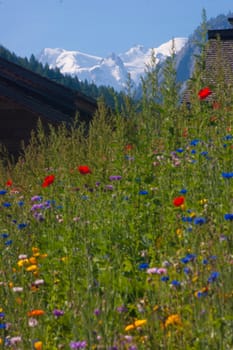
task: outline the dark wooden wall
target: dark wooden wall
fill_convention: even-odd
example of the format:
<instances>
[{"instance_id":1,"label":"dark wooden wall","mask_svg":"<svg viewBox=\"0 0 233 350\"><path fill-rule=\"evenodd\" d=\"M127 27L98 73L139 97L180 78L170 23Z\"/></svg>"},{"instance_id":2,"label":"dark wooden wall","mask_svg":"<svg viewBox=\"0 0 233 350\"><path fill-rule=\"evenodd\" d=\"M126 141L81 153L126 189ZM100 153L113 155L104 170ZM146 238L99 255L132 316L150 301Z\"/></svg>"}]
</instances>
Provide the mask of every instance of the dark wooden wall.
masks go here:
<instances>
[{"instance_id":1,"label":"dark wooden wall","mask_svg":"<svg viewBox=\"0 0 233 350\"><path fill-rule=\"evenodd\" d=\"M17 156L19 154L21 141L24 140L26 144L29 142L30 136L33 129L36 129L38 121L38 116L31 112L11 102L6 99L0 98L0 143L7 147L8 151L12 154Z\"/></svg>"}]
</instances>

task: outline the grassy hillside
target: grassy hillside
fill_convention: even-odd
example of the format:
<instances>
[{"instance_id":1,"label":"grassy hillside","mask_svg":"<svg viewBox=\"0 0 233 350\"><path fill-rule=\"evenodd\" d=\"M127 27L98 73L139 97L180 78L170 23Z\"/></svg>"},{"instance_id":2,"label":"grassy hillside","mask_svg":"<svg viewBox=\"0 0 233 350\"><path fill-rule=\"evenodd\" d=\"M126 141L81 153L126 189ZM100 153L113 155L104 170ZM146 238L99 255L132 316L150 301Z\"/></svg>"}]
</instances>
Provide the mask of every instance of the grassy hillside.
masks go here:
<instances>
[{"instance_id":1,"label":"grassy hillside","mask_svg":"<svg viewBox=\"0 0 233 350\"><path fill-rule=\"evenodd\" d=\"M0 349L46 350L61 349L181 350L213 349L231 350L233 346L232 288L233 176L233 95L231 90L201 85L200 71L191 85L191 108L179 104L171 61L167 67L166 80L160 92L157 87L153 74L149 74L144 89L140 112L135 111L129 100L124 115L109 112L101 102L86 138L81 126L68 131L63 127L56 131L52 128L49 136L45 135L40 125L29 146L16 164L1 165L0 212L1 275L0 296ZM162 102L158 104L155 96L163 94ZM210 98L215 95L215 102Z\"/></svg>"}]
</instances>

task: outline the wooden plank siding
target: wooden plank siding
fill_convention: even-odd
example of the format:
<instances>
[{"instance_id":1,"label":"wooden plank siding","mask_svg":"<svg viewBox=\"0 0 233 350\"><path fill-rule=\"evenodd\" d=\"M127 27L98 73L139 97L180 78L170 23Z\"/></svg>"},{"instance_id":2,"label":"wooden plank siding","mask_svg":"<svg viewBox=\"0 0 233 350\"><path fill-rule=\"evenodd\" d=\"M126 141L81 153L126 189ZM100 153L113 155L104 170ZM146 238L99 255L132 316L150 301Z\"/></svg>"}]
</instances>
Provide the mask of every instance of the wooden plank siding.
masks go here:
<instances>
[{"instance_id":1,"label":"wooden plank siding","mask_svg":"<svg viewBox=\"0 0 233 350\"><path fill-rule=\"evenodd\" d=\"M205 58L205 69L203 73L203 80L206 85L215 86L221 81L224 86L233 88L233 27L232 29L212 30L208 30L208 41L204 52ZM192 94L190 82L188 80L187 85L181 100L189 106L191 98L190 97ZM212 101L216 98L214 93L208 97L207 100ZM233 18L229 18L228 20L232 26L233 24Z\"/></svg>"},{"instance_id":2,"label":"wooden plank siding","mask_svg":"<svg viewBox=\"0 0 233 350\"><path fill-rule=\"evenodd\" d=\"M54 82L20 66L10 62L0 57L0 142L7 147L10 153L14 154L18 153L21 140L28 142L30 137L31 131L36 128L39 117L45 127L49 124L56 125L62 122L70 123L78 112L81 121L88 123L92 118L97 108L96 101L88 97L81 93L74 91Z\"/></svg>"}]
</instances>

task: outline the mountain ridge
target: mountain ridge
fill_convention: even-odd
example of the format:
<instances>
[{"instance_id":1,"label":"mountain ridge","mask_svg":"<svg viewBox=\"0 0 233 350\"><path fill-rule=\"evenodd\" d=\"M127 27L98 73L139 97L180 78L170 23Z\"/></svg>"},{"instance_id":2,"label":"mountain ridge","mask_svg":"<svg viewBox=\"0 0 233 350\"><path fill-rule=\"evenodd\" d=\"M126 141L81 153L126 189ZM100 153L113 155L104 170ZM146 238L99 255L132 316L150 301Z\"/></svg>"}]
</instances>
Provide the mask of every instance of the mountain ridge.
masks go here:
<instances>
[{"instance_id":1,"label":"mountain ridge","mask_svg":"<svg viewBox=\"0 0 233 350\"><path fill-rule=\"evenodd\" d=\"M38 61L43 64L48 64L50 68L58 68L62 74L67 74L73 76L77 76L79 80L83 81L87 80L89 83L93 83L99 86L104 85L113 87L117 91L123 90L125 89L129 74L136 87L140 82L140 77L144 74L146 66L150 61L153 51L156 58L156 63L161 63L166 60L167 57L170 56L173 42L177 55L189 40L186 38L174 38L156 48L147 48L142 45L136 45L127 50L127 51L120 54L113 53L106 57L100 57L78 51L71 51L60 48L44 48L37 57Z\"/></svg>"}]
</instances>

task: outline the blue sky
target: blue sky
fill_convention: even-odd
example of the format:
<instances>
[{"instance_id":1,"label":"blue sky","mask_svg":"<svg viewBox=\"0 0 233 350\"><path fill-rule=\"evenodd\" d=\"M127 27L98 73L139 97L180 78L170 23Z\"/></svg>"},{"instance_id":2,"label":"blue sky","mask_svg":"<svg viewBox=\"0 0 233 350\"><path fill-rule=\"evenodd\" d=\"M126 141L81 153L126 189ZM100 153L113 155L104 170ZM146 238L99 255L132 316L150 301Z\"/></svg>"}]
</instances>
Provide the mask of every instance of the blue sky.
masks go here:
<instances>
[{"instance_id":1,"label":"blue sky","mask_svg":"<svg viewBox=\"0 0 233 350\"><path fill-rule=\"evenodd\" d=\"M138 43L147 47L156 47L174 37L188 37L201 22L202 9L206 8L207 18L215 17L220 14L228 14L229 11L233 11L233 0L227 0L0 0L0 44L21 56L30 56L33 52L36 56L44 47L58 47L70 50L79 50L93 55L106 56L113 52L120 54Z\"/></svg>"}]
</instances>

